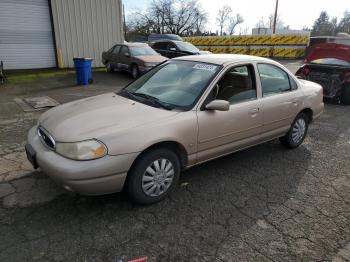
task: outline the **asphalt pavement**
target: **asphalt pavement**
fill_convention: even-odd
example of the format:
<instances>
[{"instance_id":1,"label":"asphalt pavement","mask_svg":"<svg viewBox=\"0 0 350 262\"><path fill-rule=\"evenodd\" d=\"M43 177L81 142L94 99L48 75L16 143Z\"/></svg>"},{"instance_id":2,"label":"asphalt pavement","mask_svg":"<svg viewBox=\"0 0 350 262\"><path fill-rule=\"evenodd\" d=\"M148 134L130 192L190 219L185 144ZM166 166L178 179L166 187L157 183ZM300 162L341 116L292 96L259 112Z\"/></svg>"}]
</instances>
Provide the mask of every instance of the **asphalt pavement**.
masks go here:
<instances>
[{"instance_id":1,"label":"asphalt pavement","mask_svg":"<svg viewBox=\"0 0 350 262\"><path fill-rule=\"evenodd\" d=\"M95 197L80 196L63 190L40 171L33 171L24 156L23 148L27 131L37 120L41 112L23 112L12 99L37 95L48 95L61 103L96 94L119 89L131 80L130 76L120 73L110 74L98 72L93 85L88 87L75 87L73 76L40 83L32 83L27 86L8 86L0 90L0 261L115 261L120 258L126 260L146 255L151 261L350 261L350 106L327 104L323 115L311 125L306 140L297 150L286 150L276 140L197 166L184 172L174 193L164 201L150 206L141 206L131 203L124 193ZM295 61L284 61L286 66L298 68Z\"/></svg>"}]
</instances>

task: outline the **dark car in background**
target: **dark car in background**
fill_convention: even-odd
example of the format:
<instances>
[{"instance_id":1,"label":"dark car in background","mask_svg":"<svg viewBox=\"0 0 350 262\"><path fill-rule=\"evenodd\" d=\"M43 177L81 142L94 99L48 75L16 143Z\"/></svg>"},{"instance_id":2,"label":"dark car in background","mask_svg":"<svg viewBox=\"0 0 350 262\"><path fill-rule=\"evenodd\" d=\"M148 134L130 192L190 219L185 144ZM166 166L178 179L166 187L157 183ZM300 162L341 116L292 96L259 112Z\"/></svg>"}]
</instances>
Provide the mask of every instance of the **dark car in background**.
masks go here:
<instances>
[{"instance_id":1,"label":"dark car in background","mask_svg":"<svg viewBox=\"0 0 350 262\"><path fill-rule=\"evenodd\" d=\"M183 40L179 35L173 34L150 34L148 37L148 42L151 43L158 41L167 40L183 41Z\"/></svg>"},{"instance_id":2,"label":"dark car in background","mask_svg":"<svg viewBox=\"0 0 350 262\"><path fill-rule=\"evenodd\" d=\"M162 56L153 50L148 44L144 43L125 43L123 44L117 44L107 51L102 53L102 62L107 67L107 71L111 72L115 70L122 71L126 71L131 73L133 78L137 78L141 74L145 73L157 65L168 59Z\"/></svg>"},{"instance_id":3,"label":"dark car in background","mask_svg":"<svg viewBox=\"0 0 350 262\"><path fill-rule=\"evenodd\" d=\"M341 102L345 104L350 104L350 45L334 43L321 43L313 46L304 60L305 64L298 69L295 75L299 78L312 81L320 84L323 88L323 96L336 102Z\"/></svg>"},{"instance_id":4,"label":"dark car in background","mask_svg":"<svg viewBox=\"0 0 350 262\"><path fill-rule=\"evenodd\" d=\"M201 51L196 47L190 43L188 42L172 40L164 40L162 41L157 41L151 45L153 49L162 55L166 57L171 58L190 55L194 55L207 54L211 52L206 51Z\"/></svg>"}]
</instances>

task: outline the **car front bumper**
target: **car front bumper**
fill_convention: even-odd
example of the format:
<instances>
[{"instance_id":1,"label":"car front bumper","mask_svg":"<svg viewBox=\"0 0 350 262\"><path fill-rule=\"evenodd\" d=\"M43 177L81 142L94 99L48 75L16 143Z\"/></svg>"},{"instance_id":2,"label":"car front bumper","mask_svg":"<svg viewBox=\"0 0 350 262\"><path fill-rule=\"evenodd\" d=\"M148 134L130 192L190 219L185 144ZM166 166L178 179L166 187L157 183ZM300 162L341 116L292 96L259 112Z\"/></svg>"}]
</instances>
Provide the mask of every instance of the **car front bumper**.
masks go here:
<instances>
[{"instance_id":1,"label":"car front bumper","mask_svg":"<svg viewBox=\"0 0 350 262\"><path fill-rule=\"evenodd\" d=\"M62 185L66 189L84 195L99 195L120 192L123 188L126 179L127 173L138 154L138 153L125 154L116 156L106 155L105 157L93 160L81 161L71 160L61 156L43 144L37 133L37 126L35 126L28 132L28 143L34 151L35 162L41 170L55 181Z\"/></svg>"},{"instance_id":2,"label":"car front bumper","mask_svg":"<svg viewBox=\"0 0 350 262\"><path fill-rule=\"evenodd\" d=\"M139 66L139 71L142 75L143 74L147 72L153 68L155 66L149 66L151 67L147 66L148 67L144 66Z\"/></svg>"}]
</instances>

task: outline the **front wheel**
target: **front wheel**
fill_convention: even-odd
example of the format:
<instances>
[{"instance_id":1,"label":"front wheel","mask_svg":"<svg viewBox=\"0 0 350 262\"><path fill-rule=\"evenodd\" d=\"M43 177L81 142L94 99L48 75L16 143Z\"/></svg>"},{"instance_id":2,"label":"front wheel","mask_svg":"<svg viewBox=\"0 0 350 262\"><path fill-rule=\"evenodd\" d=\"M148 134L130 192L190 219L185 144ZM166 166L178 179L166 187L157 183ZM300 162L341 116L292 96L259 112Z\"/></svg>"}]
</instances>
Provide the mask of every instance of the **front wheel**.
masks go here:
<instances>
[{"instance_id":1,"label":"front wheel","mask_svg":"<svg viewBox=\"0 0 350 262\"><path fill-rule=\"evenodd\" d=\"M308 127L309 119L307 115L303 113L299 113L293 122L291 126L291 127L286 135L280 138L280 142L286 147L291 149L296 148L303 142L307 133Z\"/></svg>"},{"instance_id":2,"label":"front wheel","mask_svg":"<svg viewBox=\"0 0 350 262\"><path fill-rule=\"evenodd\" d=\"M139 76L139 70L137 65L133 65L131 69L131 73L134 80L135 79Z\"/></svg>"},{"instance_id":3,"label":"front wheel","mask_svg":"<svg viewBox=\"0 0 350 262\"><path fill-rule=\"evenodd\" d=\"M342 103L346 105L350 105L350 84L346 85L342 88L341 101Z\"/></svg>"},{"instance_id":4,"label":"front wheel","mask_svg":"<svg viewBox=\"0 0 350 262\"><path fill-rule=\"evenodd\" d=\"M129 172L127 183L127 190L131 199L140 204L151 204L163 200L175 187L178 181L180 174L180 162L176 154L169 149L161 148L157 148L145 153L139 157Z\"/></svg>"}]
</instances>

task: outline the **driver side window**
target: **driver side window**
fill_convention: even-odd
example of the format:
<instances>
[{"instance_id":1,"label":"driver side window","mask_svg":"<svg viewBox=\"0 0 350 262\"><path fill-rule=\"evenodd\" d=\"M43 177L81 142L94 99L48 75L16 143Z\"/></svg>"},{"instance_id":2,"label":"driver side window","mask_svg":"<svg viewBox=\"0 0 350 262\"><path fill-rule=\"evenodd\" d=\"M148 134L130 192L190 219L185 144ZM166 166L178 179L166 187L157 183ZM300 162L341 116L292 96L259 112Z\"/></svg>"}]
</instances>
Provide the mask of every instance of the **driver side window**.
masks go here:
<instances>
[{"instance_id":1,"label":"driver side window","mask_svg":"<svg viewBox=\"0 0 350 262\"><path fill-rule=\"evenodd\" d=\"M129 48L126 46L122 46L120 52L122 55L127 55L125 54L129 53Z\"/></svg>"},{"instance_id":2,"label":"driver side window","mask_svg":"<svg viewBox=\"0 0 350 262\"><path fill-rule=\"evenodd\" d=\"M211 95L213 99L217 99L229 101L230 104L234 104L246 101L253 100L257 99L257 94L255 80L254 69L252 65L241 65L243 66L238 66L228 69L218 82Z\"/></svg>"},{"instance_id":3,"label":"driver side window","mask_svg":"<svg viewBox=\"0 0 350 262\"><path fill-rule=\"evenodd\" d=\"M176 47L174 43L169 42L167 45L167 50L173 51L171 49L171 48L174 49L176 49Z\"/></svg>"}]
</instances>

